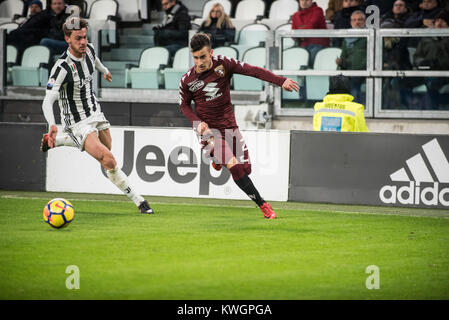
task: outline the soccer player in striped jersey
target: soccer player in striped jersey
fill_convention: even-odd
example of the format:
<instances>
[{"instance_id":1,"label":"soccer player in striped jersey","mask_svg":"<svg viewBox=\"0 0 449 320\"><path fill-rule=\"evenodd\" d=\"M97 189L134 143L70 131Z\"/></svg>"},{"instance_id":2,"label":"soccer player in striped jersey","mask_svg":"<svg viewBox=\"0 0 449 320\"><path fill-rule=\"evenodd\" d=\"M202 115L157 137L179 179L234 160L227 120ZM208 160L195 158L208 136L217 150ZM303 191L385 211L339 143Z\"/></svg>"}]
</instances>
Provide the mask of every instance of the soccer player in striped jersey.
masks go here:
<instances>
[{"instance_id":1,"label":"soccer player in striped jersey","mask_svg":"<svg viewBox=\"0 0 449 320\"><path fill-rule=\"evenodd\" d=\"M104 66L96 55L93 46L88 44L87 33L88 24L86 20L78 18L66 20L63 27L65 38L69 46L68 50L58 59L51 71L42 108L49 127L49 132L43 136L41 148L43 152L58 146L71 146L87 152L94 158L99 161L106 171L108 178L127 196L135 203L141 213L154 213L147 201L140 195L135 192L124 172L118 167L115 159L110 150L112 141L109 129L110 125L101 110L100 105L93 91L92 82L95 69L101 72L106 80L112 81L112 76L108 69ZM53 113L53 103L58 100L61 113L61 121L64 127L64 132L58 132Z\"/></svg>"},{"instance_id":2,"label":"soccer player in striped jersey","mask_svg":"<svg viewBox=\"0 0 449 320\"><path fill-rule=\"evenodd\" d=\"M276 75L266 69L257 67L223 56L214 56L209 36L203 33L197 33L191 38L190 47L195 65L182 78L180 84L180 107L185 116L192 122L193 128L201 138L203 150L206 156L212 158L212 166L219 171L223 165L229 170L237 186L251 198L260 208L266 219L275 219L276 215L271 206L262 198L249 177L251 170L251 164L247 147L237 125L230 97L230 82L233 74L236 73L254 77L273 83L288 91L299 90L298 82ZM191 106L191 101L195 101L195 112Z\"/></svg>"}]
</instances>

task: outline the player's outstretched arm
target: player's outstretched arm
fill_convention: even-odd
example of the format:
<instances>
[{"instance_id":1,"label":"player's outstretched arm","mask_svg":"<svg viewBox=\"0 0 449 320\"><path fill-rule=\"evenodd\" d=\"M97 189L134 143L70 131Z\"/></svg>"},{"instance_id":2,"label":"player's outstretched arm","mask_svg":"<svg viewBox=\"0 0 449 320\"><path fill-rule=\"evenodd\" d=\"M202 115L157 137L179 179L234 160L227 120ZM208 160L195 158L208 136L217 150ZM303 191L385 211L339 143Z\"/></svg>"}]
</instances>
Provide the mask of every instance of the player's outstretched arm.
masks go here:
<instances>
[{"instance_id":1,"label":"player's outstretched arm","mask_svg":"<svg viewBox=\"0 0 449 320\"><path fill-rule=\"evenodd\" d=\"M42 111L43 109L44 116L49 126L48 139L48 144L51 149L55 146L55 142L58 129L55 123L55 121L53 111L53 106L54 102L58 99L59 93L56 91L47 90L46 93L42 106Z\"/></svg>"},{"instance_id":2,"label":"player's outstretched arm","mask_svg":"<svg viewBox=\"0 0 449 320\"><path fill-rule=\"evenodd\" d=\"M283 89L290 92L293 91L299 92L299 86L298 82L294 81L295 80L289 79L287 78L284 82L282 86Z\"/></svg>"},{"instance_id":3,"label":"player's outstretched arm","mask_svg":"<svg viewBox=\"0 0 449 320\"><path fill-rule=\"evenodd\" d=\"M110 72L102 63L98 57L95 57L95 67L97 70L103 74L104 79L108 81L108 82L112 82L112 76Z\"/></svg>"},{"instance_id":4,"label":"player's outstretched arm","mask_svg":"<svg viewBox=\"0 0 449 320\"><path fill-rule=\"evenodd\" d=\"M286 77L279 76L264 68L259 67L235 60L236 59L228 59L227 64L228 62L229 66L233 73L236 73L254 77L264 81L270 82L276 85L281 86L284 90L291 91L299 91L299 86L297 82L293 80L285 78Z\"/></svg>"}]
</instances>

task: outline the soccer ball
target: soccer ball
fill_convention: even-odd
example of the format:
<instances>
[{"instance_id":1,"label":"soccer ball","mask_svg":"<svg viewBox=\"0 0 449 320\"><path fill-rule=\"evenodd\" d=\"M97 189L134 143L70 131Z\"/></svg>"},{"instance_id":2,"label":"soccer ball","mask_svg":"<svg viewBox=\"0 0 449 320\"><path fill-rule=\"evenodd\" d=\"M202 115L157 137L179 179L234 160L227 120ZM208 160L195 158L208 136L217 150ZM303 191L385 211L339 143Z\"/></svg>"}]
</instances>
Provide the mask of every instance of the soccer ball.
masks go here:
<instances>
[{"instance_id":1,"label":"soccer ball","mask_svg":"<svg viewBox=\"0 0 449 320\"><path fill-rule=\"evenodd\" d=\"M74 218L74 209L72 204L68 201L64 199L60 198L55 198L57 199L50 200L44 208L43 213L43 217L45 222L49 224L51 227L59 229L67 226Z\"/></svg>"}]
</instances>

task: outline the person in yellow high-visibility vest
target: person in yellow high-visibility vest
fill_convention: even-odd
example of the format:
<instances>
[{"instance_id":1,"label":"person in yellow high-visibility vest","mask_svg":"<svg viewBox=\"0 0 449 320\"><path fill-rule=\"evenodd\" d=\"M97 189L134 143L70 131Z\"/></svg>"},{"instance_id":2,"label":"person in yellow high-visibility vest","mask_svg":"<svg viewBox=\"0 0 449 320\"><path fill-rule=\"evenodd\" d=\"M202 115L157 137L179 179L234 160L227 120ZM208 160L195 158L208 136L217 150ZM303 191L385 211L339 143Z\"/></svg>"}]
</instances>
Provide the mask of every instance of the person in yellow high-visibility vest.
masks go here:
<instances>
[{"instance_id":1,"label":"person in yellow high-visibility vest","mask_svg":"<svg viewBox=\"0 0 449 320\"><path fill-rule=\"evenodd\" d=\"M363 112L365 107L361 104L353 102L354 97L349 94L350 90L350 82L348 77L342 75L330 77L329 84L329 91L322 102L317 102L314 107L313 126L313 131L331 131L354 132L369 132L365 120Z\"/></svg>"}]
</instances>

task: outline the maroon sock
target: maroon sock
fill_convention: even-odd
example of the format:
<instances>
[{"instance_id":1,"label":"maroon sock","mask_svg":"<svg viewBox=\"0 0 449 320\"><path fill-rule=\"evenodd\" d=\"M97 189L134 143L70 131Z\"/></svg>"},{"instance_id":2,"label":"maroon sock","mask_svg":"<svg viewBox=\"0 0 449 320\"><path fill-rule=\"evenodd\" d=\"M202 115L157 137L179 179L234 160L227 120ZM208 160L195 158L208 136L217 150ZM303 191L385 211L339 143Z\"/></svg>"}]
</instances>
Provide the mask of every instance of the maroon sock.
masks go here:
<instances>
[{"instance_id":1,"label":"maroon sock","mask_svg":"<svg viewBox=\"0 0 449 320\"><path fill-rule=\"evenodd\" d=\"M244 192L248 195L250 199L254 201L259 207L266 201L262 198L249 177L246 173L242 164L238 164L233 166L230 170L234 180L237 185Z\"/></svg>"}]
</instances>

